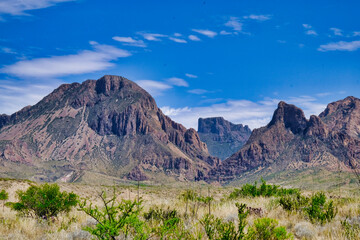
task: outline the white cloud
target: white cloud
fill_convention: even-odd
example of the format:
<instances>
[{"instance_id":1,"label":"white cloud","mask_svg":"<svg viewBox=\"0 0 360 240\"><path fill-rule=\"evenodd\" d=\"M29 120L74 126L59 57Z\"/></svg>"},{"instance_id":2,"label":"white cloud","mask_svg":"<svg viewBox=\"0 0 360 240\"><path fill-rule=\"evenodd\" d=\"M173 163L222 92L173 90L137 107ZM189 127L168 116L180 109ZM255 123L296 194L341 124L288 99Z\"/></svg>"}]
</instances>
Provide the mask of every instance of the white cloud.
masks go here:
<instances>
[{"instance_id":1,"label":"white cloud","mask_svg":"<svg viewBox=\"0 0 360 240\"><path fill-rule=\"evenodd\" d=\"M327 51L354 51L360 48L360 41L352 41L350 42L340 41L338 42L334 42L322 45L318 48L318 51L326 52Z\"/></svg>"},{"instance_id":2,"label":"white cloud","mask_svg":"<svg viewBox=\"0 0 360 240\"><path fill-rule=\"evenodd\" d=\"M193 90L189 90L188 92L194 94L200 95L203 94L208 93L208 91L204 89L191 89Z\"/></svg>"},{"instance_id":3,"label":"white cloud","mask_svg":"<svg viewBox=\"0 0 360 240\"><path fill-rule=\"evenodd\" d=\"M182 35L183 34L177 33L172 34L176 37L181 37Z\"/></svg>"},{"instance_id":4,"label":"white cloud","mask_svg":"<svg viewBox=\"0 0 360 240\"><path fill-rule=\"evenodd\" d=\"M149 33L139 32L138 34L142 35L146 40L151 41L162 41L161 38L168 37L167 35L155 33Z\"/></svg>"},{"instance_id":5,"label":"white cloud","mask_svg":"<svg viewBox=\"0 0 360 240\"><path fill-rule=\"evenodd\" d=\"M179 43L187 43L187 41L183 39L171 37L169 37L169 40Z\"/></svg>"},{"instance_id":6,"label":"white cloud","mask_svg":"<svg viewBox=\"0 0 360 240\"><path fill-rule=\"evenodd\" d=\"M266 98L264 100L255 102L247 100L231 100L221 103L214 104L204 107L196 107L172 108L168 106L165 106L161 108L165 114L169 116L174 120L189 128L191 127L197 129L197 124L198 118L221 116L234 123L240 123L248 125L252 129L267 125L270 121L280 99ZM294 104L303 109L308 118L311 114L318 114L324 110L327 104L320 104L316 98L305 96L288 98L285 102Z\"/></svg>"},{"instance_id":7,"label":"white cloud","mask_svg":"<svg viewBox=\"0 0 360 240\"><path fill-rule=\"evenodd\" d=\"M21 81L0 81L0 114L10 114L14 113L19 110L28 105L33 105L40 101L43 97L49 94L55 88L61 84L60 82L56 81L51 81L51 84L47 83L46 84L42 83L32 83Z\"/></svg>"},{"instance_id":8,"label":"white cloud","mask_svg":"<svg viewBox=\"0 0 360 240\"><path fill-rule=\"evenodd\" d=\"M223 30L220 32L220 35L229 35L233 34L233 33Z\"/></svg>"},{"instance_id":9,"label":"white cloud","mask_svg":"<svg viewBox=\"0 0 360 240\"><path fill-rule=\"evenodd\" d=\"M206 36L212 38L216 36L218 34L215 32L210 30L204 29L192 29L192 31L193 31Z\"/></svg>"},{"instance_id":10,"label":"white cloud","mask_svg":"<svg viewBox=\"0 0 360 240\"><path fill-rule=\"evenodd\" d=\"M166 79L168 83L172 85L184 87L188 87L189 85L184 79L175 77L171 77L171 78Z\"/></svg>"},{"instance_id":11,"label":"white cloud","mask_svg":"<svg viewBox=\"0 0 360 240\"><path fill-rule=\"evenodd\" d=\"M1 52L9 54L17 54L17 52L10 48L6 47L1 47L0 50Z\"/></svg>"},{"instance_id":12,"label":"white cloud","mask_svg":"<svg viewBox=\"0 0 360 240\"><path fill-rule=\"evenodd\" d=\"M190 78L198 78L198 76L193 74L187 73L185 75Z\"/></svg>"},{"instance_id":13,"label":"white cloud","mask_svg":"<svg viewBox=\"0 0 360 240\"><path fill-rule=\"evenodd\" d=\"M353 36L360 36L360 31L354 31L353 34Z\"/></svg>"},{"instance_id":14,"label":"white cloud","mask_svg":"<svg viewBox=\"0 0 360 240\"><path fill-rule=\"evenodd\" d=\"M162 82L151 80L139 80L135 81L139 86L143 88L151 94L152 96L156 96L160 95L165 91L172 88L172 86L168 84Z\"/></svg>"},{"instance_id":15,"label":"white cloud","mask_svg":"<svg viewBox=\"0 0 360 240\"><path fill-rule=\"evenodd\" d=\"M112 39L116 41L124 43L123 44L123 45L139 47L146 47L146 45L143 40L137 40L131 37L124 37L114 36Z\"/></svg>"},{"instance_id":16,"label":"white cloud","mask_svg":"<svg viewBox=\"0 0 360 240\"><path fill-rule=\"evenodd\" d=\"M0 71L0 72L22 77L54 77L75 74L80 74L93 72L106 69L114 65L111 61L117 60L118 58L127 57L131 55L128 51L124 50L108 45L102 45L92 41L89 43L93 45L93 50L84 50L72 55L58 56L53 56L46 58L37 58L29 60L25 60L19 61L11 65L4 66Z\"/></svg>"},{"instance_id":17,"label":"white cloud","mask_svg":"<svg viewBox=\"0 0 360 240\"><path fill-rule=\"evenodd\" d=\"M245 19L250 19L259 21L263 21L270 20L271 18L271 16L269 15L258 15L252 14L250 15L242 17Z\"/></svg>"},{"instance_id":18,"label":"white cloud","mask_svg":"<svg viewBox=\"0 0 360 240\"><path fill-rule=\"evenodd\" d=\"M235 31L242 31L243 22L242 24L239 19L236 17L230 17L230 20L225 23L225 26L232 28Z\"/></svg>"},{"instance_id":19,"label":"white cloud","mask_svg":"<svg viewBox=\"0 0 360 240\"><path fill-rule=\"evenodd\" d=\"M302 26L306 29L311 29L313 27L311 25L307 24L302 24Z\"/></svg>"},{"instance_id":20,"label":"white cloud","mask_svg":"<svg viewBox=\"0 0 360 240\"><path fill-rule=\"evenodd\" d=\"M316 31L314 30L307 30L305 33L305 34L310 35L317 36L318 35Z\"/></svg>"},{"instance_id":21,"label":"white cloud","mask_svg":"<svg viewBox=\"0 0 360 240\"><path fill-rule=\"evenodd\" d=\"M331 28L329 29L334 32L332 33L336 36L343 36L342 30L338 28Z\"/></svg>"},{"instance_id":22,"label":"white cloud","mask_svg":"<svg viewBox=\"0 0 360 240\"><path fill-rule=\"evenodd\" d=\"M195 35L189 35L188 38L193 41L201 41L201 39Z\"/></svg>"},{"instance_id":23,"label":"white cloud","mask_svg":"<svg viewBox=\"0 0 360 240\"><path fill-rule=\"evenodd\" d=\"M28 14L24 12L37 9L47 8L55 5L59 3L73 1L75 0L1 0L0 3L0 15L3 14L7 14L15 16L25 15L29 15Z\"/></svg>"}]
</instances>

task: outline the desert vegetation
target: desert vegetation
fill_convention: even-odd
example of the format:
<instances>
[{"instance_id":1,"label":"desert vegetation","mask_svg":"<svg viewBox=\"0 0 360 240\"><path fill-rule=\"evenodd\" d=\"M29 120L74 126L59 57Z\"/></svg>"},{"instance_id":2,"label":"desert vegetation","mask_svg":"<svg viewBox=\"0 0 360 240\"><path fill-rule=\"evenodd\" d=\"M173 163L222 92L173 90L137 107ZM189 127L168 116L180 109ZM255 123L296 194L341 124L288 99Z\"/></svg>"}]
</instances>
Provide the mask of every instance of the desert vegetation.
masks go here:
<instances>
[{"instance_id":1,"label":"desert vegetation","mask_svg":"<svg viewBox=\"0 0 360 240\"><path fill-rule=\"evenodd\" d=\"M360 227L360 200L358 195L350 192L343 192L340 196L337 192L305 191L269 184L263 180L258 184L247 184L234 188L191 183L180 186L158 186L142 184L138 188L136 184L108 186L73 184L38 184L27 181L3 179L0 183L2 201L7 201L4 208L0 213L0 239L7 239L245 239L249 240L256 239L359 239Z\"/></svg>"}]
</instances>

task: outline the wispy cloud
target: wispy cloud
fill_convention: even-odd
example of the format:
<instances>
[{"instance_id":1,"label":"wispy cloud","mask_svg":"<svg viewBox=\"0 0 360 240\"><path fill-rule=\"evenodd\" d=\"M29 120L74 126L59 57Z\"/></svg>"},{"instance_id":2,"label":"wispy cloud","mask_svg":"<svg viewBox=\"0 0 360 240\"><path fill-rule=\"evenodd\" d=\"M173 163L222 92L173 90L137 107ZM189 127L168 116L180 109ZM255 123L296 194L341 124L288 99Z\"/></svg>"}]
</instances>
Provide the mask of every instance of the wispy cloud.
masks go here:
<instances>
[{"instance_id":1,"label":"wispy cloud","mask_svg":"<svg viewBox=\"0 0 360 240\"><path fill-rule=\"evenodd\" d=\"M6 14L15 16L26 15L30 15L25 12L31 10L47 8L55 5L59 3L66 2L75 1L73 0L1 0L0 3L0 15Z\"/></svg>"},{"instance_id":2,"label":"wispy cloud","mask_svg":"<svg viewBox=\"0 0 360 240\"><path fill-rule=\"evenodd\" d=\"M302 24L302 26L306 29L311 29L313 27L311 25L307 24Z\"/></svg>"},{"instance_id":3,"label":"wispy cloud","mask_svg":"<svg viewBox=\"0 0 360 240\"><path fill-rule=\"evenodd\" d=\"M318 35L316 31L314 30L309 30L305 31L306 36L307 35L311 35L316 36Z\"/></svg>"},{"instance_id":4,"label":"wispy cloud","mask_svg":"<svg viewBox=\"0 0 360 240\"><path fill-rule=\"evenodd\" d=\"M315 31L311 25L307 24L302 24L302 26L306 29L305 33L306 35L310 35L317 36L318 35L316 31Z\"/></svg>"},{"instance_id":5,"label":"wispy cloud","mask_svg":"<svg viewBox=\"0 0 360 240\"><path fill-rule=\"evenodd\" d=\"M360 41L354 41L348 42L344 41L341 41L337 42L332 42L327 44L321 45L320 46L318 49L318 51L326 52L327 51L355 51L359 49L360 47Z\"/></svg>"},{"instance_id":6,"label":"wispy cloud","mask_svg":"<svg viewBox=\"0 0 360 240\"><path fill-rule=\"evenodd\" d=\"M204 29L192 29L192 31L193 31L206 36L212 38L216 36L217 34L218 33L210 30Z\"/></svg>"},{"instance_id":7,"label":"wispy cloud","mask_svg":"<svg viewBox=\"0 0 360 240\"><path fill-rule=\"evenodd\" d=\"M187 43L187 41L183 39L171 37L169 37L169 40L179 43Z\"/></svg>"},{"instance_id":8,"label":"wispy cloud","mask_svg":"<svg viewBox=\"0 0 360 240\"><path fill-rule=\"evenodd\" d=\"M222 30L220 33L220 35L231 35L234 33L230 32L227 31L223 30Z\"/></svg>"},{"instance_id":9,"label":"wispy cloud","mask_svg":"<svg viewBox=\"0 0 360 240\"><path fill-rule=\"evenodd\" d=\"M4 113L6 114L10 114L14 113L19 110L28 105L33 105L40 101L43 97L50 93L55 88L61 83L55 80L53 81L47 81L47 83L33 83L21 81L8 81L0 80L0 114Z\"/></svg>"},{"instance_id":10,"label":"wispy cloud","mask_svg":"<svg viewBox=\"0 0 360 240\"><path fill-rule=\"evenodd\" d=\"M198 78L198 76L193 74L187 73L184 75L190 78Z\"/></svg>"},{"instance_id":11,"label":"wispy cloud","mask_svg":"<svg viewBox=\"0 0 360 240\"><path fill-rule=\"evenodd\" d=\"M204 89L192 89L187 91L190 93L200 95L210 92Z\"/></svg>"},{"instance_id":12,"label":"wispy cloud","mask_svg":"<svg viewBox=\"0 0 360 240\"><path fill-rule=\"evenodd\" d=\"M199 117L213 117L222 116L226 119L232 122L245 124L250 126L252 129L264 126L269 123L280 99L266 98L264 100L256 102L242 99L243 100L228 100L222 103L213 104L205 107L194 107L172 108L168 106L165 106L161 108L164 113L176 121L181 123L187 127L197 128L197 122ZM303 109L308 118L311 114L318 114L326 108L326 104L320 104L316 98L305 96L303 96L286 99L285 101L289 103L294 104Z\"/></svg>"},{"instance_id":13,"label":"wispy cloud","mask_svg":"<svg viewBox=\"0 0 360 240\"><path fill-rule=\"evenodd\" d=\"M138 40L131 37L124 37L114 36L112 39L119 42L123 43L123 45L129 46L142 47L146 47L146 45L143 40Z\"/></svg>"},{"instance_id":14,"label":"wispy cloud","mask_svg":"<svg viewBox=\"0 0 360 240\"><path fill-rule=\"evenodd\" d=\"M171 77L171 78L166 79L167 82L172 85L184 87L188 87L189 85L184 79L175 77Z\"/></svg>"},{"instance_id":15,"label":"wispy cloud","mask_svg":"<svg viewBox=\"0 0 360 240\"><path fill-rule=\"evenodd\" d=\"M243 23L240 22L239 18L235 17L230 17L230 20L225 23L224 25L231 28L235 31L242 31Z\"/></svg>"},{"instance_id":16,"label":"wispy cloud","mask_svg":"<svg viewBox=\"0 0 360 240\"><path fill-rule=\"evenodd\" d=\"M266 21L271 19L271 15L258 15L252 14L250 15L242 17L245 19L250 19L260 21Z\"/></svg>"},{"instance_id":17,"label":"wispy cloud","mask_svg":"<svg viewBox=\"0 0 360 240\"><path fill-rule=\"evenodd\" d=\"M193 41L201 41L201 39L195 35L189 35L188 38Z\"/></svg>"},{"instance_id":18,"label":"wispy cloud","mask_svg":"<svg viewBox=\"0 0 360 240\"><path fill-rule=\"evenodd\" d=\"M138 34L142 35L146 40L151 41L162 41L162 39L160 38L168 37L167 35L156 33L149 33L139 32Z\"/></svg>"},{"instance_id":19,"label":"wispy cloud","mask_svg":"<svg viewBox=\"0 0 360 240\"><path fill-rule=\"evenodd\" d=\"M11 54L16 54L18 53L14 50L10 48L6 47L0 47L0 51L4 53Z\"/></svg>"},{"instance_id":20,"label":"wispy cloud","mask_svg":"<svg viewBox=\"0 0 360 240\"><path fill-rule=\"evenodd\" d=\"M353 34L353 36L360 36L360 31L354 31Z\"/></svg>"},{"instance_id":21,"label":"wispy cloud","mask_svg":"<svg viewBox=\"0 0 360 240\"><path fill-rule=\"evenodd\" d=\"M343 31L341 29L337 28L330 28L330 29L333 33L335 36L343 36L343 32L342 34Z\"/></svg>"},{"instance_id":22,"label":"wispy cloud","mask_svg":"<svg viewBox=\"0 0 360 240\"><path fill-rule=\"evenodd\" d=\"M172 86L163 82L156 81L152 80L137 80L136 83L150 93L151 95L156 96L163 94L163 92L167 90L172 88Z\"/></svg>"},{"instance_id":23,"label":"wispy cloud","mask_svg":"<svg viewBox=\"0 0 360 240\"><path fill-rule=\"evenodd\" d=\"M127 57L131 55L128 51L114 47L114 46L99 44L95 42L90 42L94 50L84 50L72 55L58 56L54 56L46 58L37 58L29 60L25 60L19 61L11 65L8 65L0 69L0 72L22 77L55 77L76 74L80 74L93 72L106 69L115 65L111 62L120 58Z\"/></svg>"}]
</instances>

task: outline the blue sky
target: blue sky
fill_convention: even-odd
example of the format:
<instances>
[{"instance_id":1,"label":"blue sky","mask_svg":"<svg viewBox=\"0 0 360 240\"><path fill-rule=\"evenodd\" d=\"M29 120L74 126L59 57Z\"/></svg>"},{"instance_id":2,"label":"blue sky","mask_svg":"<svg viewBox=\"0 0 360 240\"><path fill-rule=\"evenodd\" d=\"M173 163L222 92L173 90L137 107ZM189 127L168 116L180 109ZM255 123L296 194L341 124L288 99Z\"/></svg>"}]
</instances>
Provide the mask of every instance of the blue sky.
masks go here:
<instances>
[{"instance_id":1,"label":"blue sky","mask_svg":"<svg viewBox=\"0 0 360 240\"><path fill-rule=\"evenodd\" d=\"M62 83L81 82L87 79L97 79L106 74L120 75L136 82L151 93L165 114L188 127L196 128L198 117L222 116L233 122L247 124L252 128L263 126L269 121L279 100L283 100L301 107L307 115L320 113L328 103L351 95L359 97L360 81L360 2L323 0L313 1L249 1L199 1L195 0L173 1L57 0L0 0L0 113L10 114L25 106L34 104Z\"/></svg>"}]
</instances>

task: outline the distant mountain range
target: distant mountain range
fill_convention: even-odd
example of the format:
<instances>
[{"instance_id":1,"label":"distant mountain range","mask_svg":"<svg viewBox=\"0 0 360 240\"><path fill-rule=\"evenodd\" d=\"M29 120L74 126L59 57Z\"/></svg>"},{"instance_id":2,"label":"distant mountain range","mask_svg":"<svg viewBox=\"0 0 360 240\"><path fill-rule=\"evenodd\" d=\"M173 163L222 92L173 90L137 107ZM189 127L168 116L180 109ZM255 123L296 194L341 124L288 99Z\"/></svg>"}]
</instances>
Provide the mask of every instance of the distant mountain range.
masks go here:
<instances>
[{"instance_id":1,"label":"distant mountain range","mask_svg":"<svg viewBox=\"0 0 360 240\"><path fill-rule=\"evenodd\" d=\"M266 126L251 131L247 126L233 124L220 117L216 118L200 119L198 133L193 129L187 129L163 114L149 94L133 82L123 77L106 75L98 80L88 80L82 83L63 84L35 105L26 107L11 115L0 115L0 177L26 178L39 181L96 182L101 183L118 180L146 180L165 183L181 181L218 181L224 183L242 178L249 179L253 176L265 176L294 170L299 171L316 168L331 171L340 170L350 172L360 164L360 100L354 97L349 97L329 104L319 116L311 116L309 120L305 118L303 111L295 106L280 101L270 123Z\"/></svg>"},{"instance_id":2,"label":"distant mountain range","mask_svg":"<svg viewBox=\"0 0 360 240\"><path fill-rule=\"evenodd\" d=\"M306 119L302 110L293 105L288 104L284 102L280 102L270 122L267 126L256 129L254 129L247 143L237 152L222 162L220 166L213 169L210 175L212 180L220 180L227 181L242 177L245 173L249 178L249 173L256 174L263 176L289 170L296 170L298 171L310 168L319 168L326 169L330 171L352 171L355 167L357 170L360 160L360 99L353 97L348 97L344 99L336 102L330 103L324 111L318 116L312 115L309 120Z\"/></svg>"},{"instance_id":3,"label":"distant mountain range","mask_svg":"<svg viewBox=\"0 0 360 240\"><path fill-rule=\"evenodd\" d=\"M198 121L198 133L202 141L206 143L210 154L214 156L218 157L223 160L229 157L234 153L238 151L246 142L249 139L251 132L250 128L246 125L244 126L241 124L234 124L228 121L221 117L214 117L212 118L200 118Z\"/></svg>"}]
</instances>

